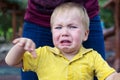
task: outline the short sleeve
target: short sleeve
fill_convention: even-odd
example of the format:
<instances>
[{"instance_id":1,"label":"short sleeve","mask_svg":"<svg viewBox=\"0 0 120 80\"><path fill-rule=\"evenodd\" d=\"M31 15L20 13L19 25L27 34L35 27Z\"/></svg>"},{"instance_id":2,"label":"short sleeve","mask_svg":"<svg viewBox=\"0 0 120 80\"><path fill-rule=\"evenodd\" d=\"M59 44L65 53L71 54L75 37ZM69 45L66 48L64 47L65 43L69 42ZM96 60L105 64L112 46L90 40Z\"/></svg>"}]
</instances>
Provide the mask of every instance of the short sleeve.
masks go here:
<instances>
[{"instance_id":1,"label":"short sleeve","mask_svg":"<svg viewBox=\"0 0 120 80\"><path fill-rule=\"evenodd\" d=\"M94 59L95 63L94 65L96 66L94 66L95 70L95 73L98 79L99 80L103 80L108 77L108 76L114 72L115 72L115 69L114 69L108 65L108 63L103 59L99 53L95 52L97 54L94 56L95 58L94 57L95 61Z\"/></svg>"}]
</instances>

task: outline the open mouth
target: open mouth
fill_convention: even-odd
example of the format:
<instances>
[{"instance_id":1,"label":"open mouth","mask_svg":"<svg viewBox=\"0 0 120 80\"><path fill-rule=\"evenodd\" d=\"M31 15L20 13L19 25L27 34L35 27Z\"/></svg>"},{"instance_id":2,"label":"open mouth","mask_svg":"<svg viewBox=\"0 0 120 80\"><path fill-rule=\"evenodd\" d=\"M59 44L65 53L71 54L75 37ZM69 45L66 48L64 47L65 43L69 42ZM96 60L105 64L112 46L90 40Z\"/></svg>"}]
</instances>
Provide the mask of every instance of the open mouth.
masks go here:
<instances>
[{"instance_id":1,"label":"open mouth","mask_svg":"<svg viewBox=\"0 0 120 80\"><path fill-rule=\"evenodd\" d=\"M71 41L67 40L62 40L60 43L64 46L69 46L71 43Z\"/></svg>"}]
</instances>

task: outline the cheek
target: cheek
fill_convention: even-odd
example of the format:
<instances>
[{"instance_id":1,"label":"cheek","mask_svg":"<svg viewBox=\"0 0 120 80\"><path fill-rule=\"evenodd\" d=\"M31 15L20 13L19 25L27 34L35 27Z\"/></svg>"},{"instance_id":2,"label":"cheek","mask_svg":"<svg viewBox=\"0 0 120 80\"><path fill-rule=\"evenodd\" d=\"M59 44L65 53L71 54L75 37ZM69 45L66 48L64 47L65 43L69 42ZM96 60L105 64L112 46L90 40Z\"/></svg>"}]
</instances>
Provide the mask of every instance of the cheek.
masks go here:
<instances>
[{"instance_id":1,"label":"cheek","mask_svg":"<svg viewBox=\"0 0 120 80\"><path fill-rule=\"evenodd\" d=\"M73 35L73 38L75 42L81 42L83 39L83 34L79 31Z\"/></svg>"},{"instance_id":2,"label":"cheek","mask_svg":"<svg viewBox=\"0 0 120 80\"><path fill-rule=\"evenodd\" d=\"M52 34L53 39L56 39L58 37L58 33L54 31Z\"/></svg>"},{"instance_id":3,"label":"cheek","mask_svg":"<svg viewBox=\"0 0 120 80\"><path fill-rule=\"evenodd\" d=\"M74 42L78 42L77 43L81 41L81 39L80 35L75 35L74 38Z\"/></svg>"},{"instance_id":4,"label":"cheek","mask_svg":"<svg viewBox=\"0 0 120 80\"><path fill-rule=\"evenodd\" d=\"M53 32L53 36L52 34L54 45L57 41L58 43L59 38L59 34L58 36L56 32L55 35Z\"/></svg>"},{"instance_id":5,"label":"cheek","mask_svg":"<svg viewBox=\"0 0 120 80\"><path fill-rule=\"evenodd\" d=\"M52 30L52 33L53 39L58 39L60 35L60 32L57 30Z\"/></svg>"}]
</instances>

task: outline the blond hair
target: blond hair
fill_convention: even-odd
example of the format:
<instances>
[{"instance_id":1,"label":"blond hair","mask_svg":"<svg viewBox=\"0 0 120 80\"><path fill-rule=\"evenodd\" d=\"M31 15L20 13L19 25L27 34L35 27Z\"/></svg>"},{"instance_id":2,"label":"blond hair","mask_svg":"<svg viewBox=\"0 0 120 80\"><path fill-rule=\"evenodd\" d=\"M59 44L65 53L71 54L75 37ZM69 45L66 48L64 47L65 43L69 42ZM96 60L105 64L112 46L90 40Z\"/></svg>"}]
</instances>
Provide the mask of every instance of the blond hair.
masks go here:
<instances>
[{"instance_id":1,"label":"blond hair","mask_svg":"<svg viewBox=\"0 0 120 80\"><path fill-rule=\"evenodd\" d=\"M58 13L62 13L61 14L66 12L69 13L74 10L77 10L79 13L82 23L85 28L89 30L89 18L85 8L81 5L77 3L69 2L68 3L64 3L56 7L53 12L51 16L50 23L52 27L54 20L54 19L57 15Z\"/></svg>"}]
</instances>

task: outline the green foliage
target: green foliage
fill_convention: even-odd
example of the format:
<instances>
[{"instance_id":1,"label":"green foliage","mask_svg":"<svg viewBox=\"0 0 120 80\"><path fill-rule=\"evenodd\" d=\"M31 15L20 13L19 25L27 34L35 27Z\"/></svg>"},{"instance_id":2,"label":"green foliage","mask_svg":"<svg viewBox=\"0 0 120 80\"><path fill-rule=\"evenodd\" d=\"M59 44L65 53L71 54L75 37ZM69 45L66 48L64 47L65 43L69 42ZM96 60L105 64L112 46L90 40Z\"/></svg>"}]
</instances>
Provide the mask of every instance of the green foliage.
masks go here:
<instances>
[{"instance_id":1,"label":"green foliage","mask_svg":"<svg viewBox=\"0 0 120 80\"><path fill-rule=\"evenodd\" d=\"M11 41L13 34L13 29L11 28L9 28L7 34L6 33L7 37L6 41Z\"/></svg>"},{"instance_id":2,"label":"green foliage","mask_svg":"<svg viewBox=\"0 0 120 80\"><path fill-rule=\"evenodd\" d=\"M0 26L0 37L4 35L2 34L4 34L2 29L1 28Z\"/></svg>"},{"instance_id":3,"label":"green foliage","mask_svg":"<svg viewBox=\"0 0 120 80\"><path fill-rule=\"evenodd\" d=\"M8 35L6 35L8 31L8 30L11 26L11 15L9 14L3 14L1 11L0 13L0 37L4 37L6 40L7 36Z\"/></svg>"},{"instance_id":4,"label":"green foliage","mask_svg":"<svg viewBox=\"0 0 120 80\"><path fill-rule=\"evenodd\" d=\"M11 40L13 32L12 27L12 16L9 12L9 11L5 13L4 14L1 10L0 13L0 38L3 38L7 41ZM4 0L7 1L10 3L14 3L19 5L20 9L24 9L23 10L26 8L27 4L27 0ZM21 25L17 23L17 26L20 26ZM19 17L17 17L17 22L19 19ZM19 27L17 27L17 28L18 28Z\"/></svg>"},{"instance_id":5,"label":"green foliage","mask_svg":"<svg viewBox=\"0 0 120 80\"><path fill-rule=\"evenodd\" d=\"M108 28L113 27L114 23L114 21L113 14L111 10L105 9L102 8L100 12L101 18L104 22L105 23L105 27Z\"/></svg>"},{"instance_id":6,"label":"green foliage","mask_svg":"<svg viewBox=\"0 0 120 80\"><path fill-rule=\"evenodd\" d=\"M109 0L99 0L100 10L100 15L103 22L104 22L105 28L109 28L113 26L114 24L113 12L111 10L104 8L105 3Z\"/></svg>"}]
</instances>

